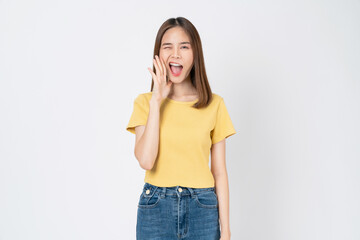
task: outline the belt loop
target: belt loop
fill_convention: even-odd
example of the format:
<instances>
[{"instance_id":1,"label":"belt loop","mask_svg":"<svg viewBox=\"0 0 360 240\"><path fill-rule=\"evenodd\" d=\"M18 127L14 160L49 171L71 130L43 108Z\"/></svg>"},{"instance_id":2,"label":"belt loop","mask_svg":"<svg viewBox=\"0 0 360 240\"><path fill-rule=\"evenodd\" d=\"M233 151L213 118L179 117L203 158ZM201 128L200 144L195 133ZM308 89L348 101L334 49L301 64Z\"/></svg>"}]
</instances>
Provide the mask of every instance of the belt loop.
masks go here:
<instances>
[{"instance_id":1,"label":"belt loop","mask_svg":"<svg viewBox=\"0 0 360 240\"><path fill-rule=\"evenodd\" d=\"M166 194L166 187L160 187L161 191L160 190L161 194L160 194L162 198L165 198Z\"/></svg>"},{"instance_id":2,"label":"belt loop","mask_svg":"<svg viewBox=\"0 0 360 240\"><path fill-rule=\"evenodd\" d=\"M192 198L195 198L196 193L195 192L193 188L189 187L186 188L188 189L190 193Z\"/></svg>"}]
</instances>

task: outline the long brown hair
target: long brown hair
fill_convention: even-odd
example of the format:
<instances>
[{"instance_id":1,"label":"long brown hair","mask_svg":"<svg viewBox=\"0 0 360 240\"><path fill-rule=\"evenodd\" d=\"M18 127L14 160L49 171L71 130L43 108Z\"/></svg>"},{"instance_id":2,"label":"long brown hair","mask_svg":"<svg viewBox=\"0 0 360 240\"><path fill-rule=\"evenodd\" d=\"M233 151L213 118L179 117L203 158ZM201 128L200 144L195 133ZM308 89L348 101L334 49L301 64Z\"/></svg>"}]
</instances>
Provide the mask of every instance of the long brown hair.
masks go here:
<instances>
[{"instance_id":1,"label":"long brown hair","mask_svg":"<svg viewBox=\"0 0 360 240\"><path fill-rule=\"evenodd\" d=\"M212 92L208 80L206 73L203 54L202 46L200 37L194 25L190 21L183 17L179 17L175 18L170 18L163 23L158 31L155 42L153 59L155 58L155 54L159 56L161 41L165 32L169 29L174 27L179 26L186 32L189 37L191 42L191 46L193 50L194 62L193 66L190 72L191 83L195 87L199 97L199 99L192 107L196 108L200 108L208 106L212 99ZM151 91L153 91L154 82L152 78ZM153 67L153 71L156 72L154 65Z\"/></svg>"}]
</instances>

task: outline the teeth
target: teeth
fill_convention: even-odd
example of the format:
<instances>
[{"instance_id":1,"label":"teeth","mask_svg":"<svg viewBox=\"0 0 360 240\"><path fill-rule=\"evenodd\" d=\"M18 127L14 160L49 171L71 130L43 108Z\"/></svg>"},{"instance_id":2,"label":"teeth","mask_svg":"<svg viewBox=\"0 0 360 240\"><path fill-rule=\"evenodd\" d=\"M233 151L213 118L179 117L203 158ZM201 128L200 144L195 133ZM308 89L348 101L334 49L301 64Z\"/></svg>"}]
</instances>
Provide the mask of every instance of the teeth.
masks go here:
<instances>
[{"instance_id":1,"label":"teeth","mask_svg":"<svg viewBox=\"0 0 360 240\"><path fill-rule=\"evenodd\" d=\"M175 66L181 66L183 65L172 63L170 63L170 65Z\"/></svg>"}]
</instances>

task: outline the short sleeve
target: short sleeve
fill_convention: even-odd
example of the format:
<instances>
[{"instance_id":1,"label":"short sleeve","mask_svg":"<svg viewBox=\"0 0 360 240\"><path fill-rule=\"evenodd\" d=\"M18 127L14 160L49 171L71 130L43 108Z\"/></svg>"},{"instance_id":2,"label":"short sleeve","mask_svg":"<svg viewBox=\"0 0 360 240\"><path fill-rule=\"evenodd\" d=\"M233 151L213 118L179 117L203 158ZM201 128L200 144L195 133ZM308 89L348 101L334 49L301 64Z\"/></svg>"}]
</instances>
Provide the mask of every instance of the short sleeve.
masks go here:
<instances>
[{"instance_id":1,"label":"short sleeve","mask_svg":"<svg viewBox=\"0 0 360 240\"><path fill-rule=\"evenodd\" d=\"M236 131L233 125L232 121L225 105L224 99L221 97L217 112L215 126L211 133L212 133L211 136L212 144L214 144L236 133Z\"/></svg>"},{"instance_id":2,"label":"short sleeve","mask_svg":"<svg viewBox=\"0 0 360 240\"><path fill-rule=\"evenodd\" d=\"M146 125L149 110L148 109L148 103L146 102L146 98L141 94L139 94L134 101L133 107L133 111L127 126L126 129L128 131L134 134L135 134L135 127L141 125Z\"/></svg>"}]
</instances>

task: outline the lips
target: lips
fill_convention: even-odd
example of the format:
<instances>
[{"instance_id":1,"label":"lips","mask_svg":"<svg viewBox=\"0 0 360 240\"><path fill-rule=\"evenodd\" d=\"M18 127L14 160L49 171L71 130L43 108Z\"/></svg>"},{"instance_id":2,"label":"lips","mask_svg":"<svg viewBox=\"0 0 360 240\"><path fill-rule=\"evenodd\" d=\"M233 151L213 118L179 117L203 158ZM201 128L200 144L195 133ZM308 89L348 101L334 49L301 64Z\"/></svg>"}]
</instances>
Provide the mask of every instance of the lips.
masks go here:
<instances>
[{"instance_id":1,"label":"lips","mask_svg":"<svg viewBox=\"0 0 360 240\"><path fill-rule=\"evenodd\" d=\"M181 65L182 67L182 64L175 62L172 61L168 63L170 64L173 63L171 64Z\"/></svg>"},{"instance_id":2,"label":"lips","mask_svg":"<svg viewBox=\"0 0 360 240\"><path fill-rule=\"evenodd\" d=\"M170 62L169 64L171 71L171 72L173 76L177 76L181 75L181 74L183 67L181 64L173 62Z\"/></svg>"}]
</instances>

